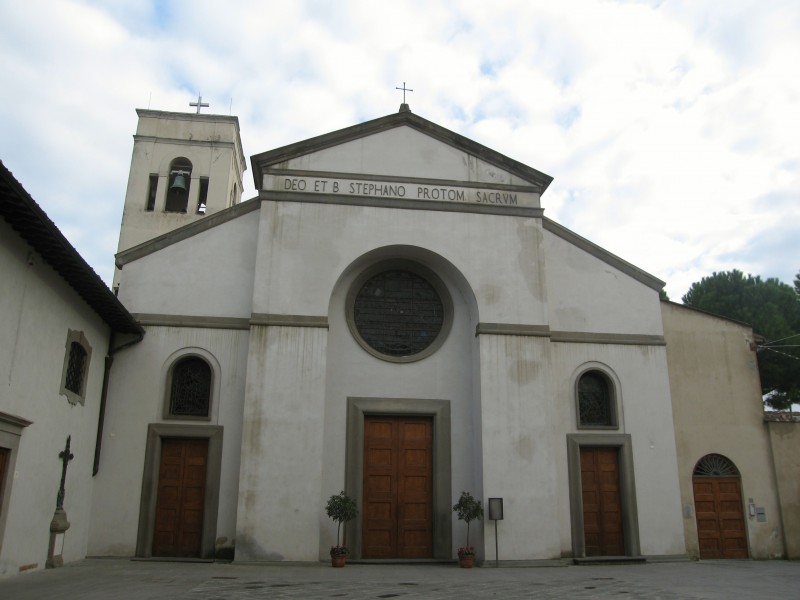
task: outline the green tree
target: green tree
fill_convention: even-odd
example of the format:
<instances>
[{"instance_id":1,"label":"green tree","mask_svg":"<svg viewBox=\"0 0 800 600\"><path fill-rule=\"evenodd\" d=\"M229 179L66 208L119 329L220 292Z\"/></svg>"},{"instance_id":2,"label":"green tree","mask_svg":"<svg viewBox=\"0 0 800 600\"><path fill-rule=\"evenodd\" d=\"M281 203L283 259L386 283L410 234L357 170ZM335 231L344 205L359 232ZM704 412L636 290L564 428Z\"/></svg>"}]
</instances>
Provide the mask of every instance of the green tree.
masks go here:
<instances>
[{"instance_id":1,"label":"green tree","mask_svg":"<svg viewBox=\"0 0 800 600\"><path fill-rule=\"evenodd\" d=\"M763 394L767 396L767 403L774 408L783 409L800 402L800 350L797 346L800 342L800 300L792 287L773 278L762 280L759 276L745 275L739 270L716 273L693 284L682 299L685 304L726 317L751 324L755 332L766 339L758 348L758 364Z\"/></svg>"},{"instance_id":2,"label":"green tree","mask_svg":"<svg viewBox=\"0 0 800 600\"><path fill-rule=\"evenodd\" d=\"M798 299L800 299L800 271L798 271L798 273L795 277L794 281L794 285L795 291L798 296Z\"/></svg>"}]
</instances>

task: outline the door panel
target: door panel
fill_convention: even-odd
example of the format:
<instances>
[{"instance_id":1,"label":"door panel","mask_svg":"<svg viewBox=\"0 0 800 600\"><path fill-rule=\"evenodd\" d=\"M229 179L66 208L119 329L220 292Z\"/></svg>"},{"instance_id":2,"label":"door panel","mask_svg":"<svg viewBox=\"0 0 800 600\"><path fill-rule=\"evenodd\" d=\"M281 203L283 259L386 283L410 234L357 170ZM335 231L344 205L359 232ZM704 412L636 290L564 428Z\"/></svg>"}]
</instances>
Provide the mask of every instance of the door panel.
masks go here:
<instances>
[{"instance_id":1,"label":"door panel","mask_svg":"<svg viewBox=\"0 0 800 600\"><path fill-rule=\"evenodd\" d=\"M366 416L364 442L364 486L362 532L362 553L365 558L426 558L432 556L432 419L419 417L388 417Z\"/></svg>"},{"instance_id":2,"label":"door panel","mask_svg":"<svg viewBox=\"0 0 800 600\"><path fill-rule=\"evenodd\" d=\"M625 552L622 524L622 513L619 480L619 468L618 449L614 447L584 447L580 450L584 529L585 556L624 556Z\"/></svg>"},{"instance_id":3,"label":"door panel","mask_svg":"<svg viewBox=\"0 0 800 600\"><path fill-rule=\"evenodd\" d=\"M164 438L162 444L152 554L156 556L185 557L199 557L201 553L208 447L208 439L192 439Z\"/></svg>"},{"instance_id":4,"label":"door panel","mask_svg":"<svg viewBox=\"0 0 800 600\"><path fill-rule=\"evenodd\" d=\"M747 558L748 555L739 478L734 477L695 477L693 480L699 551L701 559L724 558Z\"/></svg>"}]
</instances>

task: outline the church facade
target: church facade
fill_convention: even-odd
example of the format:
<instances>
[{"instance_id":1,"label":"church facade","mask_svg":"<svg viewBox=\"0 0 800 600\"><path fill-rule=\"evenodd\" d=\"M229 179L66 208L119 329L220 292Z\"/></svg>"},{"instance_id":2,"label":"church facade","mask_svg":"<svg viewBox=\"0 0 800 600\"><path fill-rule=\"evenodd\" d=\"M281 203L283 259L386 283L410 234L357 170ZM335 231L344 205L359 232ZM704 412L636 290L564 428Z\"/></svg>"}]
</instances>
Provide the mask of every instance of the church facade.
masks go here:
<instances>
[{"instance_id":1,"label":"church facade","mask_svg":"<svg viewBox=\"0 0 800 600\"><path fill-rule=\"evenodd\" d=\"M325 516L326 499L343 490L356 500L360 514L343 528L352 559L453 559L468 530L451 509L463 491L484 502L502 498L503 519L472 523L469 540L481 560L494 560L494 536L499 537L501 562L570 558L785 557L784 512L775 486L788 475L775 472L761 410L752 329L659 300L663 282L547 218L540 202L552 178L416 115L404 103L400 112L251 157L257 198L240 202L245 164L236 117L140 110L116 263L114 290L145 335L116 354L107 384L107 402L97 421L98 446L85 523L85 556L230 558L240 562L325 560L336 539L336 525ZM701 423L722 395L728 399L728 418L707 425L719 433L709 436ZM739 451L729 434L746 433L754 452ZM688 356L705 356L705 371L696 370ZM724 390L708 383L709 376L729 378Z\"/></svg>"},{"instance_id":2,"label":"church facade","mask_svg":"<svg viewBox=\"0 0 800 600\"><path fill-rule=\"evenodd\" d=\"M89 554L162 552L157 538L182 535L159 530L159 490L171 485L163 480L165 441L194 439L207 460L202 513L202 556L235 551L236 560L319 560L336 539L322 509L328 496L344 489L359 502L361 517L347 524L347 542L356 558L450 558L465 541L465 525L456 520L450 508L463 490L480 499L504 498L504 520L497 523L508 561L586 555L678 555L685 552L666 353L659 295L663 283L544 217L539 199L552 178L404 110L394 114L251 158L259 198L218 211L117 254L119 297L147 331L144 341L128 352L110 384L115 406L107 412L106 430L116 443L105 445L102 460L114 466L98 473L93 513L99 517ZM202 416L177 414L170 406L175 369L193 359L209 368L210 398ZM128 199L123 223L162 215L142 209L146 193ZM140 128L172 116L140 111ZM469 541L483 550L483 535L495 526L489 521ZM162 163L150 167L159 180L170 182ZM130 176L146 182L148 172Z\"/></svg>"}]
</instances>

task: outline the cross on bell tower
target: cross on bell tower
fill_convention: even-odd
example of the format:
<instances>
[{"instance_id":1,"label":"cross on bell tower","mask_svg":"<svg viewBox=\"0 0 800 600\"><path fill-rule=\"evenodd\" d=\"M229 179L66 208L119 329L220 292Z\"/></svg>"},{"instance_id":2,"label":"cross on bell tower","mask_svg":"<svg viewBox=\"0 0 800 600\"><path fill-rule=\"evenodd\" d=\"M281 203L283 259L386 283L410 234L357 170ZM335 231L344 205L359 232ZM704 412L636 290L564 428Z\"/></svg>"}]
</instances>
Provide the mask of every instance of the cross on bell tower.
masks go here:
<instances>
[{"instance_id":1,"label":"cross on bell tower","mask_svg":"<svg viewBox=\"0 0 800 600\"><path fill-rule=\"evenodd\" d=\"M196 107L197 109L197 114L200 114L201 110L201 108L209 107L209 104L207 103L202 102L202 96L198 94L198 98L196 102L191 102L189 103L190 107Z\"/></svg>"}]
</instances>

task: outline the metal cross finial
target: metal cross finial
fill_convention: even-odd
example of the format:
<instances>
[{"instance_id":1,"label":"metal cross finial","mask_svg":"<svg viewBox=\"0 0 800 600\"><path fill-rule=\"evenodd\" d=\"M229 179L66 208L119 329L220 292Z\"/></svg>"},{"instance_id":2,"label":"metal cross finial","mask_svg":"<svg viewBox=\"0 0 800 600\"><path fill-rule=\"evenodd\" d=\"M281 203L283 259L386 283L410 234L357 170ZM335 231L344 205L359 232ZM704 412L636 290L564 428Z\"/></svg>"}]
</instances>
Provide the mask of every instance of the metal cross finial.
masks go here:
<instances>
[{"instance_id":1,"label":"metal cross finial","mask_svg":"<svg viewBox=\"0 0 800 600\"><path fill-rule=\"evenodd\" d=\"M67 439L65 449L59 453L59 457L62 461L62 473L59 491L57 497L57 509L63 509L63 505L65 494L65 481L68 462L74 458L74 456L70 451L71 434Z\"/></svg>"},{"instance_id":2,"label":"metal cross finial","mask_svg":"<svg viewBox=\"0 0 800 600\"><path fill-rule=\"evenodd\" d=\"M403 87L396 87L395 89L404 91L403 92L403 104L406 104L406 92L412 92L415 90L411 89L405 88L406 82L403 82Z\"/></svg>"},{"instance_id":3,"label":"metal cross finial","mask_svg":"<svg viewBox=\"0 0 800 600\"><path fill-rule=\"evenodd\" d=\"M193 107L197 107L197 114L200 114L201 108L205 107L209 107L209 103L203 103L202 100L202 96L198 95L198 99L197 102L190 102L189 106Z\"/></svg>"}]
</instances>

